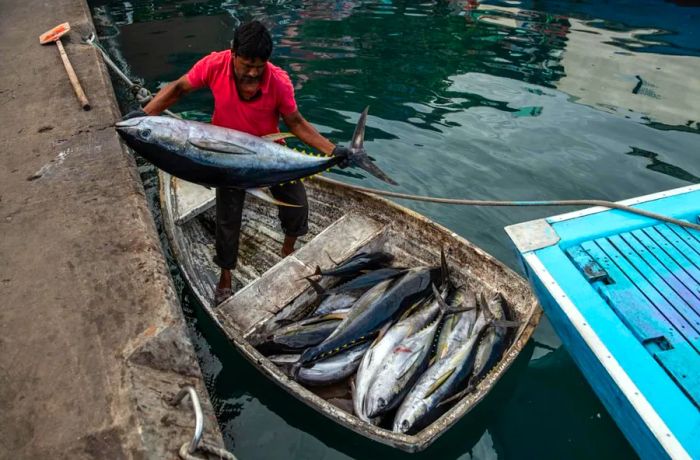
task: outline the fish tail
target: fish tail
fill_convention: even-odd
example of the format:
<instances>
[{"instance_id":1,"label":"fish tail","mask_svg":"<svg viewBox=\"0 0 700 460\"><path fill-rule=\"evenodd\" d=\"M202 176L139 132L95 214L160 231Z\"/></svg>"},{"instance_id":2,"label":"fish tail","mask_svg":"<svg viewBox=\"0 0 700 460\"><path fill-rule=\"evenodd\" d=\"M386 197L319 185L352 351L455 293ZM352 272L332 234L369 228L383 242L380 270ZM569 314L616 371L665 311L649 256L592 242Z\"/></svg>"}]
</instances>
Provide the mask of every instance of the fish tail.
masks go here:
<instances>
[{"instance_id":1,"label":"fish tail","mask_svg":"<svg viewBox=\"0 0 700 460\"><path fill-rule=\"evenodd\" d=\"M364 148L364 139L367 114L370 107L366 107L360 116L351 143L351 152L347 159L350 164L366 171L379 179L392 185L399 185L393 180L371 161Z\"/></svg>"},{"instance_id":2,"label":"fish tail","mask_svg":"<svg viewBox=\"0 0 700 460\"><path fill-rule=\"evenodd\" d=\"M315 292L320 296L326 295L327 291L317 282L313 280L309 277L306 277L306 279L311 285Z\"/></svg>"},{"instance_id":3,"label":"fish tail","mask_svg":"<svg viewBox=\"0 0 700 460\"><path fill-rule=\"evenodd\" d=\"M449 287L450 289L454 289L454 285L452 283L450 279L448 266L445 253L443 248L441 246L440 258L441 256L441 278L442 286Z\"/></svg>"}]
</instances>

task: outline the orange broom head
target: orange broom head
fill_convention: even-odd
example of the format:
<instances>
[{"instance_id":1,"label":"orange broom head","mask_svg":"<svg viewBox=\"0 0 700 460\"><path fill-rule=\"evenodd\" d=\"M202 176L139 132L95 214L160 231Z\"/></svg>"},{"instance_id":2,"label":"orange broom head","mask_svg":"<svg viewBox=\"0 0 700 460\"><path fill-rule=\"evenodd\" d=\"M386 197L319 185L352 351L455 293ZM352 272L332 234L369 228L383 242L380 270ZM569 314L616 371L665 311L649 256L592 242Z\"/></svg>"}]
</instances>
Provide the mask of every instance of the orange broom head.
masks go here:
<instances>
[{"instance_id":1,"label":"orange broom head","mask_svg":"<svg viewBox=\"0 0 700 460\"><path fill-rule=\"evenodd\" d=\"M39 36L40 44L52 43L60 39L60 37L70 31L70 26L68 22L65 22L51 29L43 34Z\"/></svg>"}]
</instances>

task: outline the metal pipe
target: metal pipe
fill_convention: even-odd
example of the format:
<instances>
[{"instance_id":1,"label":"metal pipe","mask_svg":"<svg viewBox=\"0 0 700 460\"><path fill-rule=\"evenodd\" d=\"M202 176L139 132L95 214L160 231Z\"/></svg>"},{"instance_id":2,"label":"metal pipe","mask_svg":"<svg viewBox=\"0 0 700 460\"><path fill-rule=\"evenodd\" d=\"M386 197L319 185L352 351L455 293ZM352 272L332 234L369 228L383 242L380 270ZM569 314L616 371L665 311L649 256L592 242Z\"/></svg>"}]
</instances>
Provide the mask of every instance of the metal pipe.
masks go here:
<instances>
[{"instance_id":1,"label":"metal pipe","mask_svg":"<svg viewBox=\"0 0 700 460\"><path fill-rule=\"evenodd\" d=\"M186 395L189 395L195 412L195 429L193 437L189 444L188 451L190 454L194 454L198 447L202 437L203 431L203 415L196 391L192 386L188 385L181 389L179 393L171 400L171 405L175 406L180 403Z\"/></svg>"}]
</instances>

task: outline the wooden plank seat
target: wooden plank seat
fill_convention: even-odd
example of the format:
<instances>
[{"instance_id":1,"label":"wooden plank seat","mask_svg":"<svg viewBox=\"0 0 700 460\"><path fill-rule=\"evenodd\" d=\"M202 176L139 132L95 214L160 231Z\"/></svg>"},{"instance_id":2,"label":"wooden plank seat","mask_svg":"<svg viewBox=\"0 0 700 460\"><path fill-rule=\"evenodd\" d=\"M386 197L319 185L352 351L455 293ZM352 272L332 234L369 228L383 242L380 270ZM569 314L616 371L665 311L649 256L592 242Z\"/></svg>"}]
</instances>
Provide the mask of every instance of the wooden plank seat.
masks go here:
<instances>
[{"instance_id":1,"label":"wooden plank seat","mask_svg":"<svg viewBox=\"0 0 700 460\"><path fill-rule=\"evenodd\" d=\"M370 218L354 213L350 213L343 216L325 229L293 254L283 259L271 268L259 278L239 291L215 310L216 316L223 324L234 328L245 336L249 335L262 323L271 318L310 286L303 278L314 273L316 266L327 267L334 261L339 262L345 260L373 241L378 239L385 230L385 226Z\"/></svg>"}]
</instances>

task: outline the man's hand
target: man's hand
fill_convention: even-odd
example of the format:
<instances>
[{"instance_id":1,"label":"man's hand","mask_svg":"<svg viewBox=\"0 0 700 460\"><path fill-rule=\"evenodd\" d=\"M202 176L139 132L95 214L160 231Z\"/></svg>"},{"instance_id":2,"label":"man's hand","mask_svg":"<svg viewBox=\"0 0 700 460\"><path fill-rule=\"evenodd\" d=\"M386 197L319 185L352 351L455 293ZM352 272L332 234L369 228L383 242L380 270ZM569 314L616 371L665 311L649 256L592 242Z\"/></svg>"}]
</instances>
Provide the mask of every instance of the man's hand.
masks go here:
<instances>
[{"instance_id":1,"label":"man's hand","mask_svg":"<svg viewBox=\"0 0 700 460\"><path fill-rule=\"evenodd\" d=\"M139 108L139 109L131 111L124 115L121 120L127 120L132 118L143 117L148 116L148 115L143 109Z\"/></svg>"},{"instance_id":2,"label":"man's hand","mask_svg":"<svg viewBox=\"0 0 700 460\"><path fill-rule=\"evenodd\" d=\"M332 152L332 156L344 157L343 161L337 165L342 169L346 168L346 167L350 166L350 156L352 152L349 148L340 145L336 145Z\"/></svg>"}]
</instances>

